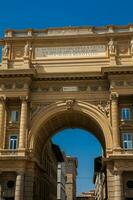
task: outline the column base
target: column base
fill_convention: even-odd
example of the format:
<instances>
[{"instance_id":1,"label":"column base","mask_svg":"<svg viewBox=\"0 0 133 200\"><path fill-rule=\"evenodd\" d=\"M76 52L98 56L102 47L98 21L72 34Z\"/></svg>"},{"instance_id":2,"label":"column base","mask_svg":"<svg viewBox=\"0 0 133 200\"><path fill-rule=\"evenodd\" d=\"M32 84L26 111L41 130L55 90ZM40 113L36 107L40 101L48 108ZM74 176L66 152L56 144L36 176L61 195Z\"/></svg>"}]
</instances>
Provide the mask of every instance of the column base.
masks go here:
<instances>
[{"instance_id":1,"label":"column base","mask_svg":"<svg viewBox=\"0 0 133 200\"><path fill-rule=\"evenodd\" d=\"M114 147L113 150L113 154L121 154L122 148L120 147Z\"/></svg>"},{"instance_id":2,"label":"column base","mask_svg":"<svg viewBox=\"0 0 133 200\"><path fill-rule=\"evenodd\" d=\"M7 57L5 57L4 59L3 57L2 64L2 68L4 69L8 69L9 67L9 61Z\"/></svg>"},{"instance_id":3,"label":"column base","mask_svg":"<svg viewBox=\"0 0 133 200\"><path fill-rule=\"evenodd\" d=\"M110 55L110 65L116 65L116 56L114 55Z\"/></svg>"},{"instance_id":4,"label":"column base","mask_svg":"<svg viewBox=\"0 0 133 200\"><path fill-rule=\"evenodd\" d=\"M24 68L28 68L29 70L30 66L30 61L29 57L26 57L25 55L24 60Z\"/></svg>"}]
</instances>

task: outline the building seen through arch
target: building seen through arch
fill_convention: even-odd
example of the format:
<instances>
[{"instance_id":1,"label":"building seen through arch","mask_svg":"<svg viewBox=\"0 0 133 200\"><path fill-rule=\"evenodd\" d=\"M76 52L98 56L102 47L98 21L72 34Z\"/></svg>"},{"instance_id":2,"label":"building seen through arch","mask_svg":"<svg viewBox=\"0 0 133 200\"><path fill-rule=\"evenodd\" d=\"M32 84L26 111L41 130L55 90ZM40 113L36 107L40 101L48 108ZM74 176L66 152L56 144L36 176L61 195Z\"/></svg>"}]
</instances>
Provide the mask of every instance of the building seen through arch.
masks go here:
<instances>
[{"instance_id":1,"label":"building seen through arch","mask_svg":"<svg viewBox=\"0 0 133 200\"><path fill-rule=\"evenodd\" d=\"M0 41L2 48L2 60L0 66L0 192L1 198L11 200L31 200L35 199L35 189L34 191L36 177L40 180L44 171L45 148L48 141L53 135L63 129L76 127L84 129L93 133L100 142L104 150L103 166L105 165L107 197L108 200L125 200L133 199L132 184L133 186L133 125L132 121L133 117L133 82L132 78L133 72L133 24L125 26L113 26L111 25L103 27L77 27L51 28L43 30L35 30L31 29L21 30L6 30L5 35ZM42 192L41 182L38 186L38 191ZM36 200L42 200L44 197L37 197Z\"/></svg>"}]
</instances>

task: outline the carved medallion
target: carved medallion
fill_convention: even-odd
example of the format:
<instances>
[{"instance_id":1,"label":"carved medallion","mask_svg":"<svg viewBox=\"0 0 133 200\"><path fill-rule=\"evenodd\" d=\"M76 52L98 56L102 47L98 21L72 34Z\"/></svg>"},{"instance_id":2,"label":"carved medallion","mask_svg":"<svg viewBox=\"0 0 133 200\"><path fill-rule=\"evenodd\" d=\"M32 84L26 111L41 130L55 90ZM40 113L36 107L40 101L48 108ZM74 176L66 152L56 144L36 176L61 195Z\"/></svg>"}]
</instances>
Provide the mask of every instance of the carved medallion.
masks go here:
<instances>
[{"instance_id":1,"label":"carved medallion","mask_svg":"<svg viewBox=\"0 0 133 200\"><path fill-rule=\"evenodd\" d=\"M13 58L19 58L23 57L24 52L23 47L15 47L13 50Z\"/></svg>"}]
</instances>

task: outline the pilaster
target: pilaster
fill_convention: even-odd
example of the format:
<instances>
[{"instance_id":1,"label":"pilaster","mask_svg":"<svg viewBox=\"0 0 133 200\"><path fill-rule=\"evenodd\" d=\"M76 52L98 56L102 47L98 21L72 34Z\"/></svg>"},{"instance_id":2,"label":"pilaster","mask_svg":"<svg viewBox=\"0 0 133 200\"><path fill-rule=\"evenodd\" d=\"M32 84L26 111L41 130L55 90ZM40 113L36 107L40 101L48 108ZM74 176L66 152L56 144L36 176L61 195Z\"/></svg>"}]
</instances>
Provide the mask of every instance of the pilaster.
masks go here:
<instances>
[{"instance_id":1,"label":"pilaster","mask_svg":"<svg viewBox=\"0 0 133 200\"><path fill-rule=\"evenodd\" d=\"M0 149L4 148L3 147L3 143L4 133L4 129L5 115L5 98L4 97L0 97Z\"/></svg>"},{"instance_id":2,"label":"pilaster","mask_svg":"<svg viewBox=\"0 0 133 200\"><path fill-rule=\"evenodd\" d=\"M122 195L123 190L123 186L122 173L121 171L115 171L114 174L114 183L115 187L114 188L115 196L114 200L123 200L123 193Z\"/></svg>"},{"instance_id":3,"label":"pilaster","mask_svg":"<svg viewBox=\"0 0 133 200\"><path fill-rule=\"evenodd\" d=\"M15 194L15 200L24 200L24 172L18 172L16 179L16 183Z\"/></svg>"},{"instance_id":4,"label":"pilaster","mask_svg":"<svg viewBox=\"0 0 133 200\"><path fill-rule=\"evenodd\" d=\"M21 149L25 148L26 135L27 123L27 102L28 98L26 97L21 97L21 112L20 121L20 125L19 140L19 149Z\"/></svg>"},{"instance_id":5,"label":"pilaster","mask_svg":"<svg viewBox=\"0 0 133 200\"><path fill-rule=\"evenodd\" d=\"M120 141L119 126L119 120L118 105L118 95L119 97L118 93L114 92L112 92L111 95L111 119L112 123L113 135L113 139L114 149L119 149L120 147Z\"/></svg>"}]
</instances>

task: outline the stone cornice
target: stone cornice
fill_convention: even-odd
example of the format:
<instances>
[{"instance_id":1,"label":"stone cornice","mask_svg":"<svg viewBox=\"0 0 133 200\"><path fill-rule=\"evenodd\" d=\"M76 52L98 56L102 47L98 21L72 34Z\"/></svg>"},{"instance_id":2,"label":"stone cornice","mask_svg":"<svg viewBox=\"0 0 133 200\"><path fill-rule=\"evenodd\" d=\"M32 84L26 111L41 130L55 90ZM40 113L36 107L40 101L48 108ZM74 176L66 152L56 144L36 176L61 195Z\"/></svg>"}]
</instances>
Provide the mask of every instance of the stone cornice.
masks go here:
<instances>
[{"instance_id":1,"label":"stone cornice","mask_svg":"<svg viewBox=\"0 0 133 200\"><path fill-rule=\"evenodd\" d=\"M127 66L114 66L110 67L112 66L108 67L103 67L102 70L101 70L104 75L109 75L112 74L110 75L115 74L113 75L118 74L116 75L121 74L133 74L133 65L127 65L129 66L125 65Z\"/></svg>"},{"instance_id":2,"label":"stone cornice","mask_svg":"<svg viewBox=\"0 0 133 200\"><path fill-rule=\"evenodd\" d=\"M87 26L68 27L54 28L50 28L38 30L34 29L15 30L12 29L8 30L5 31L5 37L14 37L12 36L19 37L25 37L23 36L31 37L35 35L38 36L46 35L50 36L55 35L82 35L87 34L91 35L98 34L96 35L117 33L119 34L127 32L133 32L133 24L128 24L130 25L122 26L118 26L110 25L101 27Z\"/></svg>"},{"instance_id":3,"label":"stone cornice","mask_svg":"<svg viewBox=\"0 0 133 200\"><path fill-rule=\"evenodd\" d=\"M124 26L116 26L110 25L102 27L80 26L82 27L69 27L55 28L51 28L39 30L32 29L16 30L6 30L4 39L5 41L10 40L28 40L41 39L39 40L50 39L57 39L62 40L60 39L77 38L101 38L103 37L107 39L111 37L118 37L125 36L129 37L133 36L133 26L131 23L130 25Z\"/></svg>"},{"instance_id":4,"label":"stone cornice","mask_svg":"<svg viewBox=\"0 0 133 200\"><path fill-rule=\"evenodd\" d=\"M109 38L114 38L119 39L117 38L125 37L129 39L133 36L133 32L123 32L119 33L107 33L99 35L97 34L90 35L90 34L74 35L60 35L40 36L36 37L38 36L26 37L7 37L2 40L1 41L3 45L5 41L21 41L19 40L26 42L24 41L28 41L35 42L35 40L40 41L38 40L43 41L41 40L46 41L44 40L48 41L55 40L62 41L66 39L68 40L69 39L75 39L75 40L80 38L81 39L87 39L91 38L90 39L94 38L95 40L95 38L99 39L97 38L105 39L106 42L107 40L108 42Z\"/></svg>"},{"instance_id":5,"label":"stone cornice","mask_svg":"<svg viewBox=\"0 0 133 200\"><path fill-rule=\"evenodd\" d=\"M16 69L0 70L0 78L15 77L29 77L34 80L48 80L46 81L67 80L103 80L107 79L107 76L110 75L114 75L129 74L133 74L133 66L114 66L110 67L103 67L101 71L102 72L97 72L79 73L50 73L44 74L46 73L40 73L38 69L33 68L29 69Z\"/></svg>"},{"instance_id":6,"label":"stone cornice","mask_svg":"<svg viewBox=\"0 0 133 200\"><path fill-rule=\"evenodd\" d=\"M17 69L19 70L15 69L16 70L12 69L7 69L9 70L0 70L0 77L15 77L13 76L18 77L24 77L28 76L29 77L34 75L35 73L35 71L31 69Z\"/></svg>"}]
</instances>

